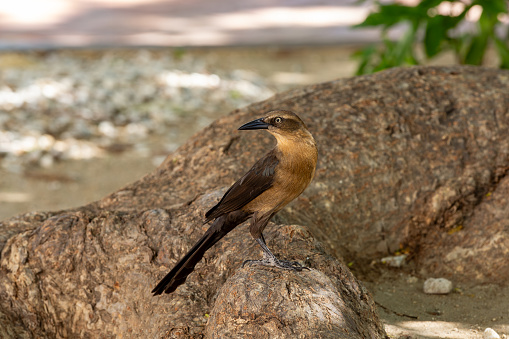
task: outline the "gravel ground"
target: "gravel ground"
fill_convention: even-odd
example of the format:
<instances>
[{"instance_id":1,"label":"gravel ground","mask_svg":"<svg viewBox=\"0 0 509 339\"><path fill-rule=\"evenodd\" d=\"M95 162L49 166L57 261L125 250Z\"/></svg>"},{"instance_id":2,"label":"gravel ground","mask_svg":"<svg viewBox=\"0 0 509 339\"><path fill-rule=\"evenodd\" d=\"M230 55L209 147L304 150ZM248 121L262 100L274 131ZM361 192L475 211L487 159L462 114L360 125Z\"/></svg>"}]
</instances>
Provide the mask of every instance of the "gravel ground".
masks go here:
<instances>
[{"instance_id":1,"label":"gravel ground","mask_svg":"<svg viewBox=\"0 0 509 339\"><path fill-rule=\"evenodd\" d=\"M70 56L66 53L47 53L37 57L33 55L18 55L20 67L7 68L0 73L0 153L3 157L1 164L4 169L11 172L21 172L30 165L49 167L57 160L95 158L107 151L114 152L131 146L143 154L147 149L146 141L149 136L173 134L173 140L183 140L187 125L193 125L193 130L209 124L218 114L254 101L266 99L274 94L273 88L258 74L245 70L222 71L213 69L203 60L177 50L157 53L145 50L129 52L106 52L89 56L80 54ZM173 142L165 146L168 152L176 148L180 142Z\"/></svg>"},{"instance_id":2,"label":"gravel ground","mask_svg":"<svg viewBox=\"0 0 509 339\"><path fill-rule=\"evenodd\" d=\"M96 200L147 173L187 139L212 121L236 108L268 98L277 92L301 85L328 80L352 74L354 62L349 58L352 49L332 47L308 48L269 48L200 49L152 49L70 50L0 54L0 219L33 210L55 210L77 206Z\"/></svg>"},{"instance_id":3,"label":"gravel ground","mask_svg":"<svg viewBox=\"0 0 509 339\"><path fill-rule=\"evenodd\" d=\"M355 66L349 56L353 49L342 47L260 48L117 50L82 50L15 53L0 53L0 220L16 214L33 210L55 210L78 206L100 198L151 171L174 149L213 120L234 109L269 97L275 93L297 86L324 81L351 75ZM391 338L482 338L486 328L493 328L503 339L509 331L509 287L481 286L475 287L455 286L450 295L425 295L421 287L426 277L414 276L411 267L391 268L374 262L370 267L352 267L352 271L364 281L379 305L379 312ZM450 65L450 60L436 62Z\"/></svg>"}]
</instances>

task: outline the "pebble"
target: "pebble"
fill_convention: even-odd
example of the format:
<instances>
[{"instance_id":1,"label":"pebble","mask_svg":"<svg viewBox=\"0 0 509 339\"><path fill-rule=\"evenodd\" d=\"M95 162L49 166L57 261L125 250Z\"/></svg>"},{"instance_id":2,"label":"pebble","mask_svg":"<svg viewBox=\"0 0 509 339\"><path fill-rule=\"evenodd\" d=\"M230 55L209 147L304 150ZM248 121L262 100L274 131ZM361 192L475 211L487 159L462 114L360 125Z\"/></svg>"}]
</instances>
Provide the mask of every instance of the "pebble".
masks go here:
<instances>
[{"instance_id":1,"label":"pebble","mask_svg":"<svg viewBox=\"0 0 509 339\"><path fill-rule=\"evenodd\" d=\"M203 58L187 53L176 58L169 50L167 54L143 49L133 53L121 53L114 51L106 51L94 57L56 51L32 56L35 61L32 67L0 69L0 167L16 172L25 167L32 166L51 167L56 160L89 158L99 156L101 151L94 145L107 145L127 143L136 144L149 143L148 138L155 135L167 137L169 129L184 126L193 126L191 133L232 110L273 96L274 85L252 71L220 71L212 69ZM168 137L168 142L180 144L185 140L173 140Z\"/></svg>"},{"instance_id":2,"label":"pebble","mask_svg":"<svg viewBox=\"0 0 509 339\"><path fill-rule=\"evenodd\" d=\"M54 159L52 155L50 154L45 154L40 157L39 162L40 166L44 168L48 168L52 166L54 162Z\"/></svg>"},{"instance_id":3,"label":"pebble","mask_svg":"<svg viewBox=\"0 0 509 339\"><path fill-rule=\"evenodd\" d=\"M424 293L429 294L449 294L452 290L453 287L452 282L444 278L428 278L424 283L423 287Z\"/></svg>"},{"instance_id":4,"label":"pebble","mask_svg":"<svg viewBox=\"0 0 509 339\"><path fill-rule=\"evenodd\" d=\"M389 266L398 268L403 266L404 263L407 256L406 254L402 254L404 255L391 256L382 258L381 261L383 264L387 264Z\"/></svg>"},{"instance_id":5,"label":"pebble","mask_svg":"<svg viewBox=\"0 0 509 339\"><path fill-rule=\"evenodd\" d=\"M497 332L490 328L486 328L484 332L483 333L483 339L500 339L500 337L497 333Z\"/></svg>"},{"instance_id":6,"label":"pebble","mask_svg":"<svg viewBox=\"0 0 509 339\"><path fill-rule=\"evenodd\" d=\"M414 276L409 276L406 281L409 284L413 284L418 282L418 278Z\"/></svg>"}]
</instances>

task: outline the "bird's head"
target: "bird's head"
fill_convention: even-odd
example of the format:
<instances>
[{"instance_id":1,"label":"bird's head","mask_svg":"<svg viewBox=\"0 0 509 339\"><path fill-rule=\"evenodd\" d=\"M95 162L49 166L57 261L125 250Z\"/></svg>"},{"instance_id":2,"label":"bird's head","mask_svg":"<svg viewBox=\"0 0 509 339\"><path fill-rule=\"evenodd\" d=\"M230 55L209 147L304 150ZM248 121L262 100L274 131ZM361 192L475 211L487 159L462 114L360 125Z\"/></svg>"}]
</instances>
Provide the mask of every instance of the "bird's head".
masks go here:
<instances>
[{"instance_id":1,"label":"bird's head","mask_svg":"<svg viewBox=\"0 0 509 339\"><path fill-rule=\"evenodd\" d=\"M265 129L277 138L278 143L282 143L290 141L306 141L314 143L314 139L304 123L296 114L290 111L282 110L276 110L274 111L270 111L265 117L257 119L245 124L238 128L240 130L248 130Z\"/></svg>"}]
</instances>

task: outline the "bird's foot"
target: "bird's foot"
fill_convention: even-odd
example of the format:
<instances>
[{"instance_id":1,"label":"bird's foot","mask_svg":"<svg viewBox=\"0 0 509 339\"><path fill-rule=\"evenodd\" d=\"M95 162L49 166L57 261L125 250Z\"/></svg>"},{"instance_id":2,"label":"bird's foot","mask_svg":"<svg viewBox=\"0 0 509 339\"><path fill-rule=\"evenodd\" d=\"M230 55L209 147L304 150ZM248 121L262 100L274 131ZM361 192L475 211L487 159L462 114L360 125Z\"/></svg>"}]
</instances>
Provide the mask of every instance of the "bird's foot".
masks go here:
<instances>
[{"instance_id":1,"label":"bird's foot","mask_svg":"<svg viewBox=\"0 0 509 339\"><path fill-rule=\"evenodd\" d=\"M302 265L296 261L292 261L280 260L276 258L265 258L260 260L247 260L243 262L242 267L246 265L250 266L253 265L261 265L275 267L288 270L301 271L304 269L309 270L309 268Z\"/></svg>"}]
</instances>

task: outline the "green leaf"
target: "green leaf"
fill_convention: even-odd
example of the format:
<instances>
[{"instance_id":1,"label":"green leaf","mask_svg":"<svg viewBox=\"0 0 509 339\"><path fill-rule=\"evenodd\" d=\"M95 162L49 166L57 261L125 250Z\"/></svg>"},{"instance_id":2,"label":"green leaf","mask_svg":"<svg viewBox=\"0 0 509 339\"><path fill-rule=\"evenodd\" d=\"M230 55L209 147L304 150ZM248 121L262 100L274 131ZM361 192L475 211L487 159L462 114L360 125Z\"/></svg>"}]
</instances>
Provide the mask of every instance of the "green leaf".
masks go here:
<instances>
[{"instance_id":1,"label":"green leaf","mask_svg":"<svg viewBox=\"0 0 509 339\"><path fill-rule=\"evenodd\" d=\"M402 5L398 3L382 4L377 0L372 0L377 6L376 12L370 14L365 21L354 27L362 27L377 26L382 28L382 37L383 45L362 50L364 51L356 56L361 59L357 73L373 72L391 67L418 63L414 51L417 35L424 33L423 46L427 58L432 58L444 50L449 50L455 53L459 62L478 65L482 63L488 45L492 39L501 61L501 67L509 69L509 48L507 40L503 41L497 37L496 31L500 26L500 13L509 13L508 0L422 0L414 7ZM482 9L481 17L476 24L478 29L476 33L468 32L459 35L455 28L465 21L466 14L474 7ZM435 10L443 1L452 4L461 3L465 4L463 11L456 17L440 15ZM388 30L392 27L403 23L409 23L409 27L404 27L405 32L401 38L396 41L387 40Z\"/></svg>"},{"instance_id":2,"label":"green leaf","mask_svg":"<svg viewBox=\"0 0 509 339\"><path fill-rule=\"evenodd\" d=\"M477 65L481 65L482 63L486 48L487 47L488 37L481 34L476 36L472 39L467 51L463 62L466 64Z\"/></svg>"},{"instance_id":3,"label":"green leaf","mask_svg":"<svg viewBox=\"0 0 509 339\"><path fill-rule=\"evenodd\" d=\"M424 41L423 40L426 54L428 58L432 57L439 53L441 49L440 46L443 40L447 39L447 32L444 28L444 17L438 14L437 16L430 18L427 23L425 32Z\"/></svg>"},{"instance_id":4,"label":"green leaf","mask_svg":"<svg viewBox=\"0 0 509 339\"><path fill-rule=\"evenodd\" d=\"M503 41L496 37L494 37L495 46L498 52L498 54L501 60L501 63L500 68L507 69L509 69L509 48L507 44Z\"/></svg>"},{"instance_id":5,"label":"green leaf","mask_svg":"<svg viewBox=\"0 0 509 339\"><path fill-rule=\"evenodd\" d=\"M482 7L483 13L488 13L496 16L501 13L508 13L508 4L506 0L488 0L490 1L482 0L477 0L472 3L472 5L478 5Z\"/></svg>"},{"instance_id":6,"label":"green leaf","mask_svg":"<svg viewBox=\"0 0 509 339\"><path fill-rule=\"evenodd\" d=\"M379 12L374 12L369 14L363 22L359 24L353 26L353 28L362 28L366 27L379 26L381 25L389 27L391 24L387 22L387 21L384 15L383 15Z\"/></svg>"},{"instance_id":7,"label":"green leaf","mask_svg":"<svg viewBox=\"0 0 509 339\"><path fill-rule=\"evenodd\" d=\"M370 45L358 51L356 51L353 55L354 57L360 59L360 62L358 67L356 71L356 75L359 75L371 73L371 68L370 63L372 62L373 56L376 52L377 51L375 45Z\"/></svg>"},{"instance_id":8,"label":"green leaf","mask_svg":"<svg viewBox=\"0 0 509 339\"><path fill-rule=\"evenodd\" d=\"M411 28L407 30L401 38L396 44L395 48L392 48L393 52L394 66L406 64L417 64L417 60L415 58L413 54L413 45L416 40L416 36L418 28L418 24L414 23Z\"/></svg>"},{"instance_id":9,"label":"green leaf","mask_svg":"<svg viewBox=\"0 0 509 339\"><path fill-rule=\"evenodd\" d=\"M498 21L498 15L494 13L487 11L483 10L483 11L478 22L479 26L481 30L482 34L489 34L493 32L494 28Z\"/></svg>"},{"instance_id":10,"label":"green leaf","mask_svg":"<svg viewBox=\"0 0 509 339\"><path fill-rule=\"evenodd\" d=\"M375 45L370 45L368 46L355 52L353 56L360 59L360 62L358 67L357 68L356 75L359 75L371 73L372 69L371 65L373 57L377 51Z\"/></svg>"},{"instance_id":11,"label":"green leaf","mask_svg":"<svg viewBox=\"0 0 509 339\"><path fill-rule=\"evenodd\" d=\"M422 17L422 13L415 7L404 6L399 4L392 4L388 5L380 5L377 12L372 13L361 23L352 27L357 28L377 26L382 26L388 28L396 24L407 20L414 21L418 20Z\"/></svg>"},{"instance_id":12,"label":"green leaf","mask_svg":"<svg viewBox=\"0 0 509 339\"><path fill-rule=\"evenodd\" d=\"M456 27L464 18L466 14L467 10L466 10L459 15L455 17L449 16L441 16L444 30L449 30Z\"/></svg>"},{"instance_id":13,"label":"green leaf","mask_svg":"<svg viewBox=\"0 0 509 339\"><path fill-rule=\"evenodd\" d=\"M388 17L398 18L398 21L405 20L415 21L415 19L419 19L423 17L423 13L416 7L400 5L401 4L393 4L389 5L385 5L381 6L381 13Z\"/></svg>"},{"instance_id":14,"label":"green leaf","mask_svg":"<svg viewBox=\"0 0 509 339\"><path fill-rule=\"evenodd\" d=\"M462 16L451 17L451 16L436 15L436 16L428 18L425 31L424 41L423 41L427 57L430 58L438 54L442 50L441 45L443 42L447 42L453 39L449 37L449 31L457 26L461 21Z\"/></svg>"}]
</instances>

